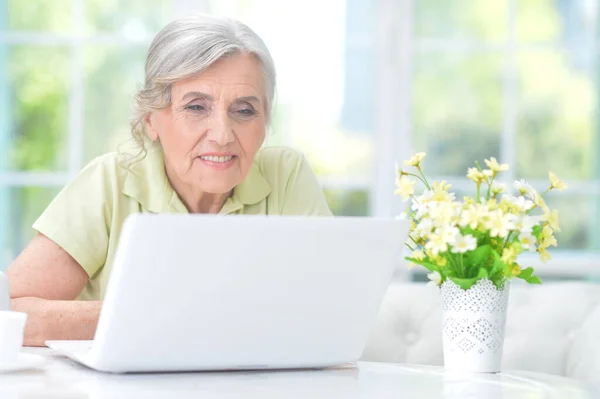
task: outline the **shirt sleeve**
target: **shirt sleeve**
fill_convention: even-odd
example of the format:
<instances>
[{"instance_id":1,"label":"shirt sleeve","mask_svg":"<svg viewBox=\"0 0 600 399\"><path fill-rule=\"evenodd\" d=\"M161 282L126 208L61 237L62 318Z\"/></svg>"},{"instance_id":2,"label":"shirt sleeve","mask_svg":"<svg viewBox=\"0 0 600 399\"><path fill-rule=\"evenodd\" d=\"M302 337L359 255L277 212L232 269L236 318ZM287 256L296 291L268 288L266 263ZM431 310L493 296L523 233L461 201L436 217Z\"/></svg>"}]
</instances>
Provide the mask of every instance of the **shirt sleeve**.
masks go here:
<instances>
[{"instance_id":1,"label":"shirt sleeve","mask_svg":"<svg viewBox=\"0 0 600 399\"><path fill-rule=\"evenodd\" d=\"M300 154L297 159L296 166L291 175L286 188L281 215L320 216L331 216L332 214L324 196L324 194L316 176L305 157Z\"/></svg>"},{"instance_id":2,"label":"shirt sleeve","mask_svg":"<svg viewBox=\"0 0 600 399\"><path fill-rule=\"evenodd\" d=\"M111 173L111 168L106 165L106 160L99 159L89 164L71 181L64 187L34 223L33 228L53 241L73 257L82 267L91 278L106 262L109 239L109 232L112 214L112 185L114 178Z\"/></svg>"}]
</instances>

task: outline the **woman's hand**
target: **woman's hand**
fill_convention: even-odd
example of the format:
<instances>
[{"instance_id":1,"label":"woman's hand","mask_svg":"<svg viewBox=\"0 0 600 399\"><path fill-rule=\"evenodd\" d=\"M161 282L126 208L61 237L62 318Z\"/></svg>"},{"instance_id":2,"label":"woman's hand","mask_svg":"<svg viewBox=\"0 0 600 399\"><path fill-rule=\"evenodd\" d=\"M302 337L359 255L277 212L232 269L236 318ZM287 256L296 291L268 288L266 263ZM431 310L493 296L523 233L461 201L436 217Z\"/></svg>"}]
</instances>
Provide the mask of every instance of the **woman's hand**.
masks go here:
<instances>
[{"instance_id":1,"label":"woman's hand","mask_svg":"<svg viewBox=\"0 0 600 399\"><path fill-rule=\"evenodd\" d=\"M28 318L25 330L24 346L44 346L45 340L70 340L93 339L101 307L101 302L73 301L88 282L88 275L75 259L54 242L43 235L38 234L10 266L7 273L10 288L11 304L12 310L28 313Z\"/></svg>"}]
</instances>

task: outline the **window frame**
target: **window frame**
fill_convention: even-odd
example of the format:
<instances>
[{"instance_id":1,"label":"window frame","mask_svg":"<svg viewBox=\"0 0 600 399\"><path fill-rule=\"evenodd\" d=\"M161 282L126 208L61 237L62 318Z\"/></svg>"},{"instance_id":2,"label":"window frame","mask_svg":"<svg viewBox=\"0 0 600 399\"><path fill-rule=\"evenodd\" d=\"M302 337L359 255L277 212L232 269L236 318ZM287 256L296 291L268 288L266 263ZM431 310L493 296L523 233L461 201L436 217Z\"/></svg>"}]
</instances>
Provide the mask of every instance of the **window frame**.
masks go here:
<instances>
[{"instance_id":1,"label":"window frame","mask_svg":"<svg viewBox=\"0 0 600 399\"><path fill-rule=\"evenodd\" d=\"M505 43L464 42L453 39L415 38L413 32L414 0L379 0L375 5L374 41L364 37L351 37L346 45L376 46L376 73L374 84L377 114L374 132L375 163L371 178L331 177L319 177L324 189L367 190L369 201L369 217L393 217L402 211L403 205L394 195L395 165L412 154L412 80L414 75L413 58L418 52L457 52L468 54L487 52L502 55L502 90L503 116L500 155L502 161L514 165L516 160L517 106L518 87L516 58L518 53L569 46L555 43L519 44L516 37L516 0L508 0L507 38ZM0 45L7 47L13 45L69 46L71 53L70 59L67 144L68 170L51 172L0 171L0 189L31 186L62 187L84 167L84 83L83 56L84 46L91 44L110 44L120 46L138 45L147 42L152 38L131 38L116 34L97 34L90 36L84 35L85 0L71 0L74 30L69 34L48 33L44 32L0 31ZM537 266L540 274L560 274L568 271L582 277L600 274L600 253L589 251L555 251L555 259L548 264L542 264L535 256L528 260L528 265ZM600 170L594 180L570 182L568 195L590 195L596 198L600 210ZM209 10L209 0L173 0L173 16ZM447 179L457 188L472 188L471 182L461 176L433 176L434 179ZM515 180L514 167L508 171L503 180L508 183ZM600 232L590 228L593 239L600 240ZM531 184L542 186L548 182L532 180ZM597 145L600 154L600 138L596 137ZM406 262L399 266L405 268ZM598 51L598 44L593 47ZM576 268L571 264L577 262Z\"/></svg>"}]
</instances>

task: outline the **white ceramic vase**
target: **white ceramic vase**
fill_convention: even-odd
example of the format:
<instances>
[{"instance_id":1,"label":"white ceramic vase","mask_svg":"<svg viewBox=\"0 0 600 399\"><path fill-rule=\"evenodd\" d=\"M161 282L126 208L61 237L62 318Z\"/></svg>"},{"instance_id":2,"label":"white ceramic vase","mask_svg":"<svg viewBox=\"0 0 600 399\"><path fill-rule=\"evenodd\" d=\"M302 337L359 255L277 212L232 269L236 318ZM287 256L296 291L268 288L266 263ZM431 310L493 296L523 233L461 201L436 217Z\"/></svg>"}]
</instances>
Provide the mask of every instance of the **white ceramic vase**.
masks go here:
<instances>
[{"instance_id":1,"label":"white ceramic vase","mask_svg":"<svg viewBox=\"0 0 600 399\"><path fill-rule=\"evenodd\" d=\"M449 279L440 286L442 314L442 329L444 364L445 369L451 371L492 373L500 371L501 367L506 319L509 293L509 282L505 282L503 289L498 290L490 279L481 279L468 290L464 290Z\"/></svg>"}]
</instances>

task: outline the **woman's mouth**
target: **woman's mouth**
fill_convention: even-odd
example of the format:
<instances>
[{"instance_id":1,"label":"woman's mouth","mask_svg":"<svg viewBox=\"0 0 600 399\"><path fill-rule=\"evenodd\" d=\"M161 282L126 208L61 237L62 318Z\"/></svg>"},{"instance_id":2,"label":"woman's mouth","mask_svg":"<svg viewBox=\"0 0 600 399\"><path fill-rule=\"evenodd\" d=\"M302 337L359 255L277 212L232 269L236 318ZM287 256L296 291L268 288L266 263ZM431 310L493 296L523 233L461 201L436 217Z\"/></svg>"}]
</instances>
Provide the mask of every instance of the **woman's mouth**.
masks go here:
<instances>
[{"instance_id":1,"label":"woman's mouth","mask_svg":"<svg viewBox=\"0 0 600 399\"><path fill-rule=\"evenodd\" d=\"M200 156L200 158L206 161L208 161L218 163L224 163L229 161L233 159L235 157L230 155L231 156Z\"/></svg>"},{"instance_id":2,"label":"woman's mouth","mask_svg":"<svg viewBox=\"0 0 600 399\"><path fill-rule=\"evenodd\" d=\"M199 157L204 164L209 167L216 170L225 170L232 166L237 158L237 156L233 155L227 155L223 156L215 155L204 155Z\"/></svg>"}]
</instances>

